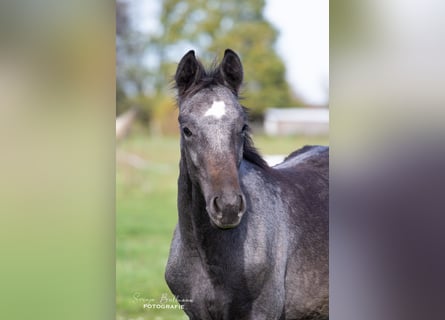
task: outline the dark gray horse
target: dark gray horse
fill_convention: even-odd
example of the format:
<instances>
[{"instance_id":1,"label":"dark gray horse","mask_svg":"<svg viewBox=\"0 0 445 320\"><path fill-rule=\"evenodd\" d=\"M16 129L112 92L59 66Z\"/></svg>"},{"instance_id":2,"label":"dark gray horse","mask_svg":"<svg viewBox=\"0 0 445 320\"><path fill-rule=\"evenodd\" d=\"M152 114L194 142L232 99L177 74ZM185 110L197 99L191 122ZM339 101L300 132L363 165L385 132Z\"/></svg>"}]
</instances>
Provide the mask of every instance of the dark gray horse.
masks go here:
<instances>
[{"instance_id":1,"label":"dark gray horse","mask_svg":"<svg viewBox=\"0 0 445 320\"><path fill-rule=\"evenodd\" d=\"M191 319L225 319L229 320L250 319L328 319L328 148L317 146L305 147L291 154L283 163L270 168L254 148L248 133L246 110L239 103L238 94L243 78L242 64L235 52L227 49L221 64L212 70L205 70L191 50L180 61L175 77L180 114L181 144L180 174L178 181L178 225L175 230L165 276L169 287Z\"/></svg>"}]
</instances>

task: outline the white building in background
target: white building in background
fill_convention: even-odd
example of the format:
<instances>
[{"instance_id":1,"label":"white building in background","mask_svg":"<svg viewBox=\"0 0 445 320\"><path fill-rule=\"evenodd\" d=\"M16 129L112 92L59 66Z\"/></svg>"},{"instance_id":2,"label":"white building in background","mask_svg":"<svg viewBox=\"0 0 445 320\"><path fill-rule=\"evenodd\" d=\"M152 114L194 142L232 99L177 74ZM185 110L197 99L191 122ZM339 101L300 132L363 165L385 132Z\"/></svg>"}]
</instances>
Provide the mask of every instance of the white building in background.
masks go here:
<instances>
[{"instance_id":1,"label":"white building in background","mask_svg":"<svg viewBox=\"0 0 445 320\"><path fill-rule=\"evenodd\" d=\"M290 135L294 134L311 135L323 135L329 133L329 109L323 108L287 108L285 109L271 108L266 111L264 122L264 129L266 134L271 135Z\"/></svg>"}]
</instances>

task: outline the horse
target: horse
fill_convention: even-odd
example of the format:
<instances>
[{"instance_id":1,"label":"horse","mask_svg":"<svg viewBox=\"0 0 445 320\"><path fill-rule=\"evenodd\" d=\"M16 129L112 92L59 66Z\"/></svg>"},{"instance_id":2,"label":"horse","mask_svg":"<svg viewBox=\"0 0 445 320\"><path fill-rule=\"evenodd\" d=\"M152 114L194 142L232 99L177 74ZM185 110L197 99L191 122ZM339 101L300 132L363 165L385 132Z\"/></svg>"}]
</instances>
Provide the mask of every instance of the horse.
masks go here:
<instances>
[{"instance_id":1,"label":"horse","mask_svg":"<svg viewBox=\"0 0 445 320\"><path fill-rule=\"evenodd\" d=\"M178 223L174 232L164 278L170 289L190 319L222 319L226 320L255 319L328 319L328 185L329 149L322 146L306 146L290 154L281 164L270 168L253 145L249 129L247 111L239 102L239 94L243 79L243 68L238 54L227 48L219 65L206 70L191 49L180 61L174 77L179 110L180 152L177 205L178 209Z\"/></svg>"}]
</instances>

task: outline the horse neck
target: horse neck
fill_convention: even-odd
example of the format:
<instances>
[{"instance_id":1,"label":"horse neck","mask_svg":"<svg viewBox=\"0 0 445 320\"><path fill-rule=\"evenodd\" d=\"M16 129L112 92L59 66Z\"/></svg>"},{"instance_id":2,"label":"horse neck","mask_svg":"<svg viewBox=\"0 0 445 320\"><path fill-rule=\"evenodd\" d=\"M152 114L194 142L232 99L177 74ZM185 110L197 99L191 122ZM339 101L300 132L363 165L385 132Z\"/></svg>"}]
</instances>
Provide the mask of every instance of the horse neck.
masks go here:
<instances>
[{"instance_id":1,"label":"horse neck","mask_svg":"<svg viewBox=\"0 0 445 320\"><path fill-rule=\"evenodd\" d=\"M185 161L181 159L178 183L178 223L182 244L185 250L189 252L193 256L199 256L204 268L210 276L210 280L215 284L219 283L218 277L215 278L215 270L211 271L210 266L226 265L231 260L234 251L226 249L229 246L236 246L238 254L242 253L241 245L233 245L239 238L237 235L229 231L220 231L211 226L209 218L206 209L206 204L201 190L190 178ZM220 271L229 269L216 269ZM218 236L214 235L218 232Z\"/></svg>"},{"instance_id":2,"label":"horse neck","mask_svg":"<svg viewBox=\"0 0 445 320\"><path fill-rule=\"evenodd\" d=\"M199 246L201 236L211 227L206 211L206 206L203 194L199 187L193 183L189 175L185 159L182 155L180 163L180 172L178 182L178 222L182 240L188 245L190 245L194 247Z\"/></svg>"}]
</instances>

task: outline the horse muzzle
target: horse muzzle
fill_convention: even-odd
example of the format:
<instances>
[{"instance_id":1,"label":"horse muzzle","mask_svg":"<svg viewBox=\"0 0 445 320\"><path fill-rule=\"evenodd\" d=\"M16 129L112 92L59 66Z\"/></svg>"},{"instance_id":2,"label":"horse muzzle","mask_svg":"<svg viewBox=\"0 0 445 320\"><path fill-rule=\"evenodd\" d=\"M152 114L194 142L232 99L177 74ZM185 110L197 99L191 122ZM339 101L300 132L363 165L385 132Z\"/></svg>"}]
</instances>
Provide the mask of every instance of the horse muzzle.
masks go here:
<instances>
[{"instance_id":1,"label":"horse muzzle","mask_svg":"<svg viewBox=\"0 0 445 320\"><path fill-rule=\"evenodd\" d=\"M244 195L240 192L231 192L211 197L207 204L207 211L209 215L211 221L213 225L221 229L227 229L234 228L238 226L246 210L246 200Z\"/></svg>"}]
</instances>

